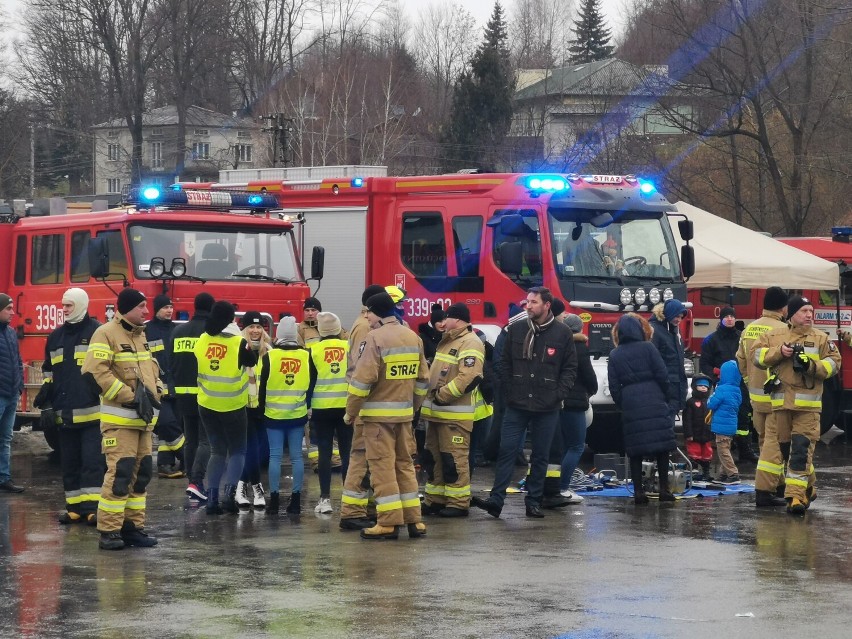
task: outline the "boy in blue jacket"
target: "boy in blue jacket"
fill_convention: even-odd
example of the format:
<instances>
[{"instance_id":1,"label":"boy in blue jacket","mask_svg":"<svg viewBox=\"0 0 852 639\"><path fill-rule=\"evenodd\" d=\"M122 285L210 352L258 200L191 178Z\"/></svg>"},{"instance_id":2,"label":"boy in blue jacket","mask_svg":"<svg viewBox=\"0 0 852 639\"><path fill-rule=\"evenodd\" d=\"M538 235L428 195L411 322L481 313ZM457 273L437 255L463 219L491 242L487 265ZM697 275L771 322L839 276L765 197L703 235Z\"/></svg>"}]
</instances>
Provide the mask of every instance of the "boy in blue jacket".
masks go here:
<instances>
[{"instance_id":1,"label":"boy in blue jacket","mask_svg":"<svg viewBox=\"0 0 852 639\"><path fill-rule=\"evenodd\" d=\"M722 472L717 481L724 484L736 484L740 482L738 471L730 451L733 436L737 433L738 413L742 398L740 388L742 378L735 360L731 360L723 363L720 369L720 377L715 390L708 400L708 408L713 411L711 421L711 429L715 436L717 452L719 457Z\"/></svg>"}]
</instances>

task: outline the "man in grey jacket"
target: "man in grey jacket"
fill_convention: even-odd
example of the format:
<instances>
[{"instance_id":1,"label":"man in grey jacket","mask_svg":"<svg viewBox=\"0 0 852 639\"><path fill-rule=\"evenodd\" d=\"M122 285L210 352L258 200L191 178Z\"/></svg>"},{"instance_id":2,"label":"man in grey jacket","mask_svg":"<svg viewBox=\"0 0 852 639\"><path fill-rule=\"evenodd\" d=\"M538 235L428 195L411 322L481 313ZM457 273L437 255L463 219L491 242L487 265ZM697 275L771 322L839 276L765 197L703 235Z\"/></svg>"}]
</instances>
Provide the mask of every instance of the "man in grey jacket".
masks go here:
<instances>
[{"instance_id":1,"label":"man in grey jacket","mask_svg":"<svg viewBox=\"0 0 852 639\"><path fill-rule=\"evenodd\" d=\"M17 342L17 335L10 325L14 312L12 298L4 293L0 293L0 492L21 493L25 488L14 484L11 477L11 444L18 399L24 387L23 380L23 366Z\"/></svg>"}]
</instances>

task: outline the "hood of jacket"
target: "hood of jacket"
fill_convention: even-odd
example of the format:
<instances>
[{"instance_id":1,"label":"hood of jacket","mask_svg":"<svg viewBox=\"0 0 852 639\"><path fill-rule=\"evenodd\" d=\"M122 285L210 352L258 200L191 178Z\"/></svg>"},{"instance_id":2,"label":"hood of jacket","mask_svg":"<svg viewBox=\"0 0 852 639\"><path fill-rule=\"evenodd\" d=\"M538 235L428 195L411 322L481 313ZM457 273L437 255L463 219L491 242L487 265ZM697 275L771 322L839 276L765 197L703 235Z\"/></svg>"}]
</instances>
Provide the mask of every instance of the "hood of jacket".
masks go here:
<instances>
[{"instance_id":1,"label":"hood of jacket","mask_svg":"<svg viewBox=\"0 0 852 639\"><path fill-rule=\"evenodd\" d=\"M739 387L742 378L735 360L731 360L723 363L720 369L720 374L719 385L733 385Z\"/></svg>"},{"instance_id":2,"label":"hood of jacket","mask_svg":"<svg viewBox=\"0 0 852 639\"><path fill-rule=\"evenodd\" d=\"M646 341L645 332L640 321L636 318L628 315L621 318L618 323L617 328L617 338L618 344L630 342L635 342Z\"/></svg>"}]
</instances>

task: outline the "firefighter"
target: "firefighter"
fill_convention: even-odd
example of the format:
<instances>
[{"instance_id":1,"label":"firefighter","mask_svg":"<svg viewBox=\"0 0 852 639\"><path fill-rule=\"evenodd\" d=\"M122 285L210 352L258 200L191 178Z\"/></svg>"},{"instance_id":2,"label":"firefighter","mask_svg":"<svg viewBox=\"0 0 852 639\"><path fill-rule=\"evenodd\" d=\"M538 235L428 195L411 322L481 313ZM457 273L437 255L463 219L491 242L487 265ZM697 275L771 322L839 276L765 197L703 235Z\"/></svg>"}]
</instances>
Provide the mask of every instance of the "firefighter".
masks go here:
<instances>
[{"instance_id":1,"label":"firefighter","mask_svg":"<svg viewBox=\"0 0 852 639\"><path fill-rule=\"evenodd\" d=\"M152 475L152 432L157 420L157 409L163 389L158 366L144 337L144 319L148 312L145 296L135 289L125 288L118 294L116 305L118 313L110 322L99 327L92 336L82 369L83 376L97 388L101 395L100 408L102 449L106 457L107 469L101 490L96 525L100 533L99 548L107 550L119 550L127 546L153 547L158 541L145 532L146 489Z\"/></svg>"},{"instance_id":2,"label":"firefighter","mask_svg":"<svg viewBox=\"0 0 852 639\"><path fill-rule=\"evenodd\" d=\"M59 518L60 524L83 523L95 524L99 498L106 468L104 455L101 449L99 392L83 378L81 370L92 336L101 324L88 315L89 296L82 288L69 288L61 298L65 322L47 337L43 367L44 385L39 394L39 408L50 407L59 421L60 455L66 510Z\"/></svg>"},{"instance_id":3,"label":"firefighter","mask_svg":"<svg viewBox=\"0 0 852 639\"><path fill-rule=\"evenodd\" d=\"M314 343L320 341L320 336L317 327L317 314L322 311L322 305L318 299L314 297L308 297L303 304L303 308L304 320L297 326L299 345L303 347L309 347Z\"/></svg>"},{"instance_id":4,"label":"firefighter","mask_svg":"<svg viewBox=\"0 0 852 639\"><path fill-rule=\"evenodd\" d=\"M792 296L787 303L789 328L773 330L760 336L753 351L753 358L758 367L771 369L771 375L777 376L777 390L770 390L770 399L779 433L789 426L791 434L790 454L787 463L785 497L787 501L787 511L792 514L803 514L815 497L813 486L815 475L812 461L815 444L820 435L820 416L823 381L839 372L841 360L838 350L825 333L813 327L813 306L807 298ZM765 455L761 451L761 460L779 467L785 462L772 432L767 429L764 442ZM766 491L769 487L761 483L760 489Z\"/></svg>"},{"instance_id":5,"label":"firefighter","mask_svg":"<svg viewBox=\"0 0 852 639\"><path fill-rule=\"evenodd\" d=\"M356 416L362 419L366 451L377 508L377 525L360 530L363 539L397 539L399 525L407 524L409 537L416 538L425 534L426 527L421 521L418 487L412 457L415 448L411 426L413 416L425 397L428 384L428 370L420 338L412 331L402 326L394 313L394 302L387 293L379 293L368 300L368 318L374 329L369 334L348 388L345 422L350 425Z\"/></svg>"},{"instance_id":6,"label":"firefighter","mask_svg":"<svg viewBox=\"0 0 852 639\"><path fill-rule=\"evenodd\" d=\"M256 365L257 359L255 352L251 350L234 321L235 316L234 307L226 301L218 301L213 306L205 324L205 331L198 339L194 348L198 369L198 397L199 413L211 446L211 455L207 467L208 487L206 510L208 515L240 512L236 502L236 490L243 468L246 446L248 390L248 369ZM224 498L221 508L219 504L219 485L224 473L225 479Z\"/></svg>"},{"instance_id":7,"label":"firefighter","mask_svg":"<svg viewBox=\"0 0 852 639\"><path fill-rule=\"evenodd\" d=\"M443 517L462 517L468 515L471 495L469 458L476 403L474 391L483 380L484 344L472 329L469 310L466 304L458 302L448 307L444 323L445 329L429 371L429 389L420 414L427 420L426 443L422 464L427 473L426 495L422 510L423 514L436 514Z\"/></svg>"},{"instance_id":8,"label":"firefighter","mask_svg":"<svg viewBox=\"0 0 852 639\"><path fill-rule=\"evenodd\" d=\"M767 371L757 367L752 356L755 344L760 335L776 329L784 329L788 326L784 321L788 296L782 288L775 286L767 288L764 297L762 316L747 325L742 333L736 354L738 367L748 388L748 396L751 404L752 422L758 435L760 455L757 465L755 478L756 490L756 507L784 506L787 502L775 493L779 486L783 487L783 465L767 461L771 456L788 459L790 451L790 432L779 432L768 394L763 390L767 380ZM768 430L772 432L771 441L780 446L780 451L769 455L764 450L765 434Z\"/></svg>"},{"instance_id":9,"label":"firefighter","mask_svg":"<svg viewBox=\"0 0 852 639\"><path fill-rule=\"evenodd\" d=\"M194 352L195 344L204 331L204 327L215 300L209 293L201 292L194 298L194 313L189 321L176 327L172 334L171 380L174 387L175 403L181 418L185 437L184 454L185 471L188 477L187 496L192 500L206 503L207 495L204 486L204 479L210 455L209 441L200 419L198 405L197 361Z\"/></svg>"},{"instance_id":10,"label":"firefighter","mask_svg":"<svg viewBox=\"0 0 852 639\"><path fill-rule=\"evenodd\" d=\"M369 469L366 457L366 446L363 434L363 422L357 417L352 425L352 442L350 450L349 464L344 482L341 503L341 517L339 525L342 530L359 530L375 526L375 521L368 517L368 508L371 487ZM366 345L367 335L372 329L368 315L367 301L374 295L384 293L384 287L375 284L367 287L362 294L362 312L353 324L349 336L349 348L346 380L350 382L358 360Z\"/></svg>"},{"instance_id":11,"label":"firefighter","mask_svg":"<svg viewBox=\"0 0 852 639\"><path fill-rule=\"evenodd\" d=\"M185 440L181 422L177 414L174 398L173 385L170 374L171 362L172 334L177 324L171 320L175 309L168 295L162 294L153 298L154 318L145 324L145 335L152 353L160 368L161 378L164 384L164 393L155 431L158 438L157 460L158 474L159 478L178 479L185 477L185 470L183 449Z\"/></svg>"}]
</instances>

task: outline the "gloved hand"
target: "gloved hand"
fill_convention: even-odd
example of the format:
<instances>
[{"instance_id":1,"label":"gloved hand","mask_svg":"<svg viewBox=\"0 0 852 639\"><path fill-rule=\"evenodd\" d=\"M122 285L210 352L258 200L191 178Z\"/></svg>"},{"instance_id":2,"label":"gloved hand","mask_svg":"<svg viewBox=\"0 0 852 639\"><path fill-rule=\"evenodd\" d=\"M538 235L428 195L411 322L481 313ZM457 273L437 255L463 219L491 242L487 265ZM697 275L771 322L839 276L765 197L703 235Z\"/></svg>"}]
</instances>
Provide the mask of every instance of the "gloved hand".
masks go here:
<instances>
[{"instance_id":1,"label":"gloved hand","mask_svg":"<svg viewBox=\"0 0 852 639\"><path fill-rule=\"evenodd\" d=\"M150 424L153 420L154 416L154 406L151 400L153 396L145 387L141 381L137 381L134 399L132 406L139 416L146 424ZM157 405L159 408L159 401Z\"/></svg>"},{"instance_id":2,"label":"gloved hand","mask_svg":"<svg viewBox=\"0 0 852 639\"><path fill-rule=\"evenodd\" d=\"M351 425L353 420L352 421L352 417L348 414L345 414L343 418L344 424L349 425Z\"/></svg>"},{"instance_id":3,"label":"gloved hand","mask_svg":"<svg viewBox=\"0 0 852 639\"><path fill-rule=\"evenodd\" d=\"M436 391L433 398L433 404L439 406L446 406L448 402L445 402L439 399L439 396L437 391Z\"/></svg>"},{"instance_id":4,"label":"gloved hand","mask_svg":"<svg viewBox=\"0 0 852 639\"><path fill-rule=\"evenodd\" d=\"M805 353L797 353L795 356L803 367L805 369L809 369L811 364L813 360Z\"/></svg>"},{"instance_id":5,"label":"gloved hand","mask_svg":"<svg viewBox=\"0 0 852 639\"><path fill-rule=\"evenodd\" d=\"M720 368L718 367L714 367L713 370L713 375L718 379L720 376Z\"/></svg>"},{"instance_id":6,"label":"gloved hand","mask_svg":"<svg viewBox=\"0 0 852 639\"><path fill-rule=\"evenodd\" d=\"M763 389L765 394L771 394L780 384L776 374L772 373L767 379L764 385Z\"/></svg>"},{"instance_id":7,"label":"gloved hand","mask_svg":"<svg viewBox=\"0 0 852 639\"><path fill-rule=\"evenodd\" d=\"M161 407L161 402L156 399L156 395L146 388L145 387L145 392L150 402L153 407L159 410Z\"/></svg>"},{"instance_id":8,"label":"gloved hand","mask_svg":"<svg viewBox=\"0 0 852 639\"><path fill-rule=\"evenodd\" d=\"M56 430L58 428L56 412L51 407L46 409L42 410L40 417L40 427L43 432L48 432Z\"/></svg>"},{"instance_id":9,"label":"gloved hand","mask_svg":"<svg viewBox=\"0 0 852 639\"><path fill-rule=\"evenodd\" d=\"M33 405L37 408L44 409L50 406L52 401L53 382L43 383L38 393L33 400Z\"/></svg>"}]
</instances>

